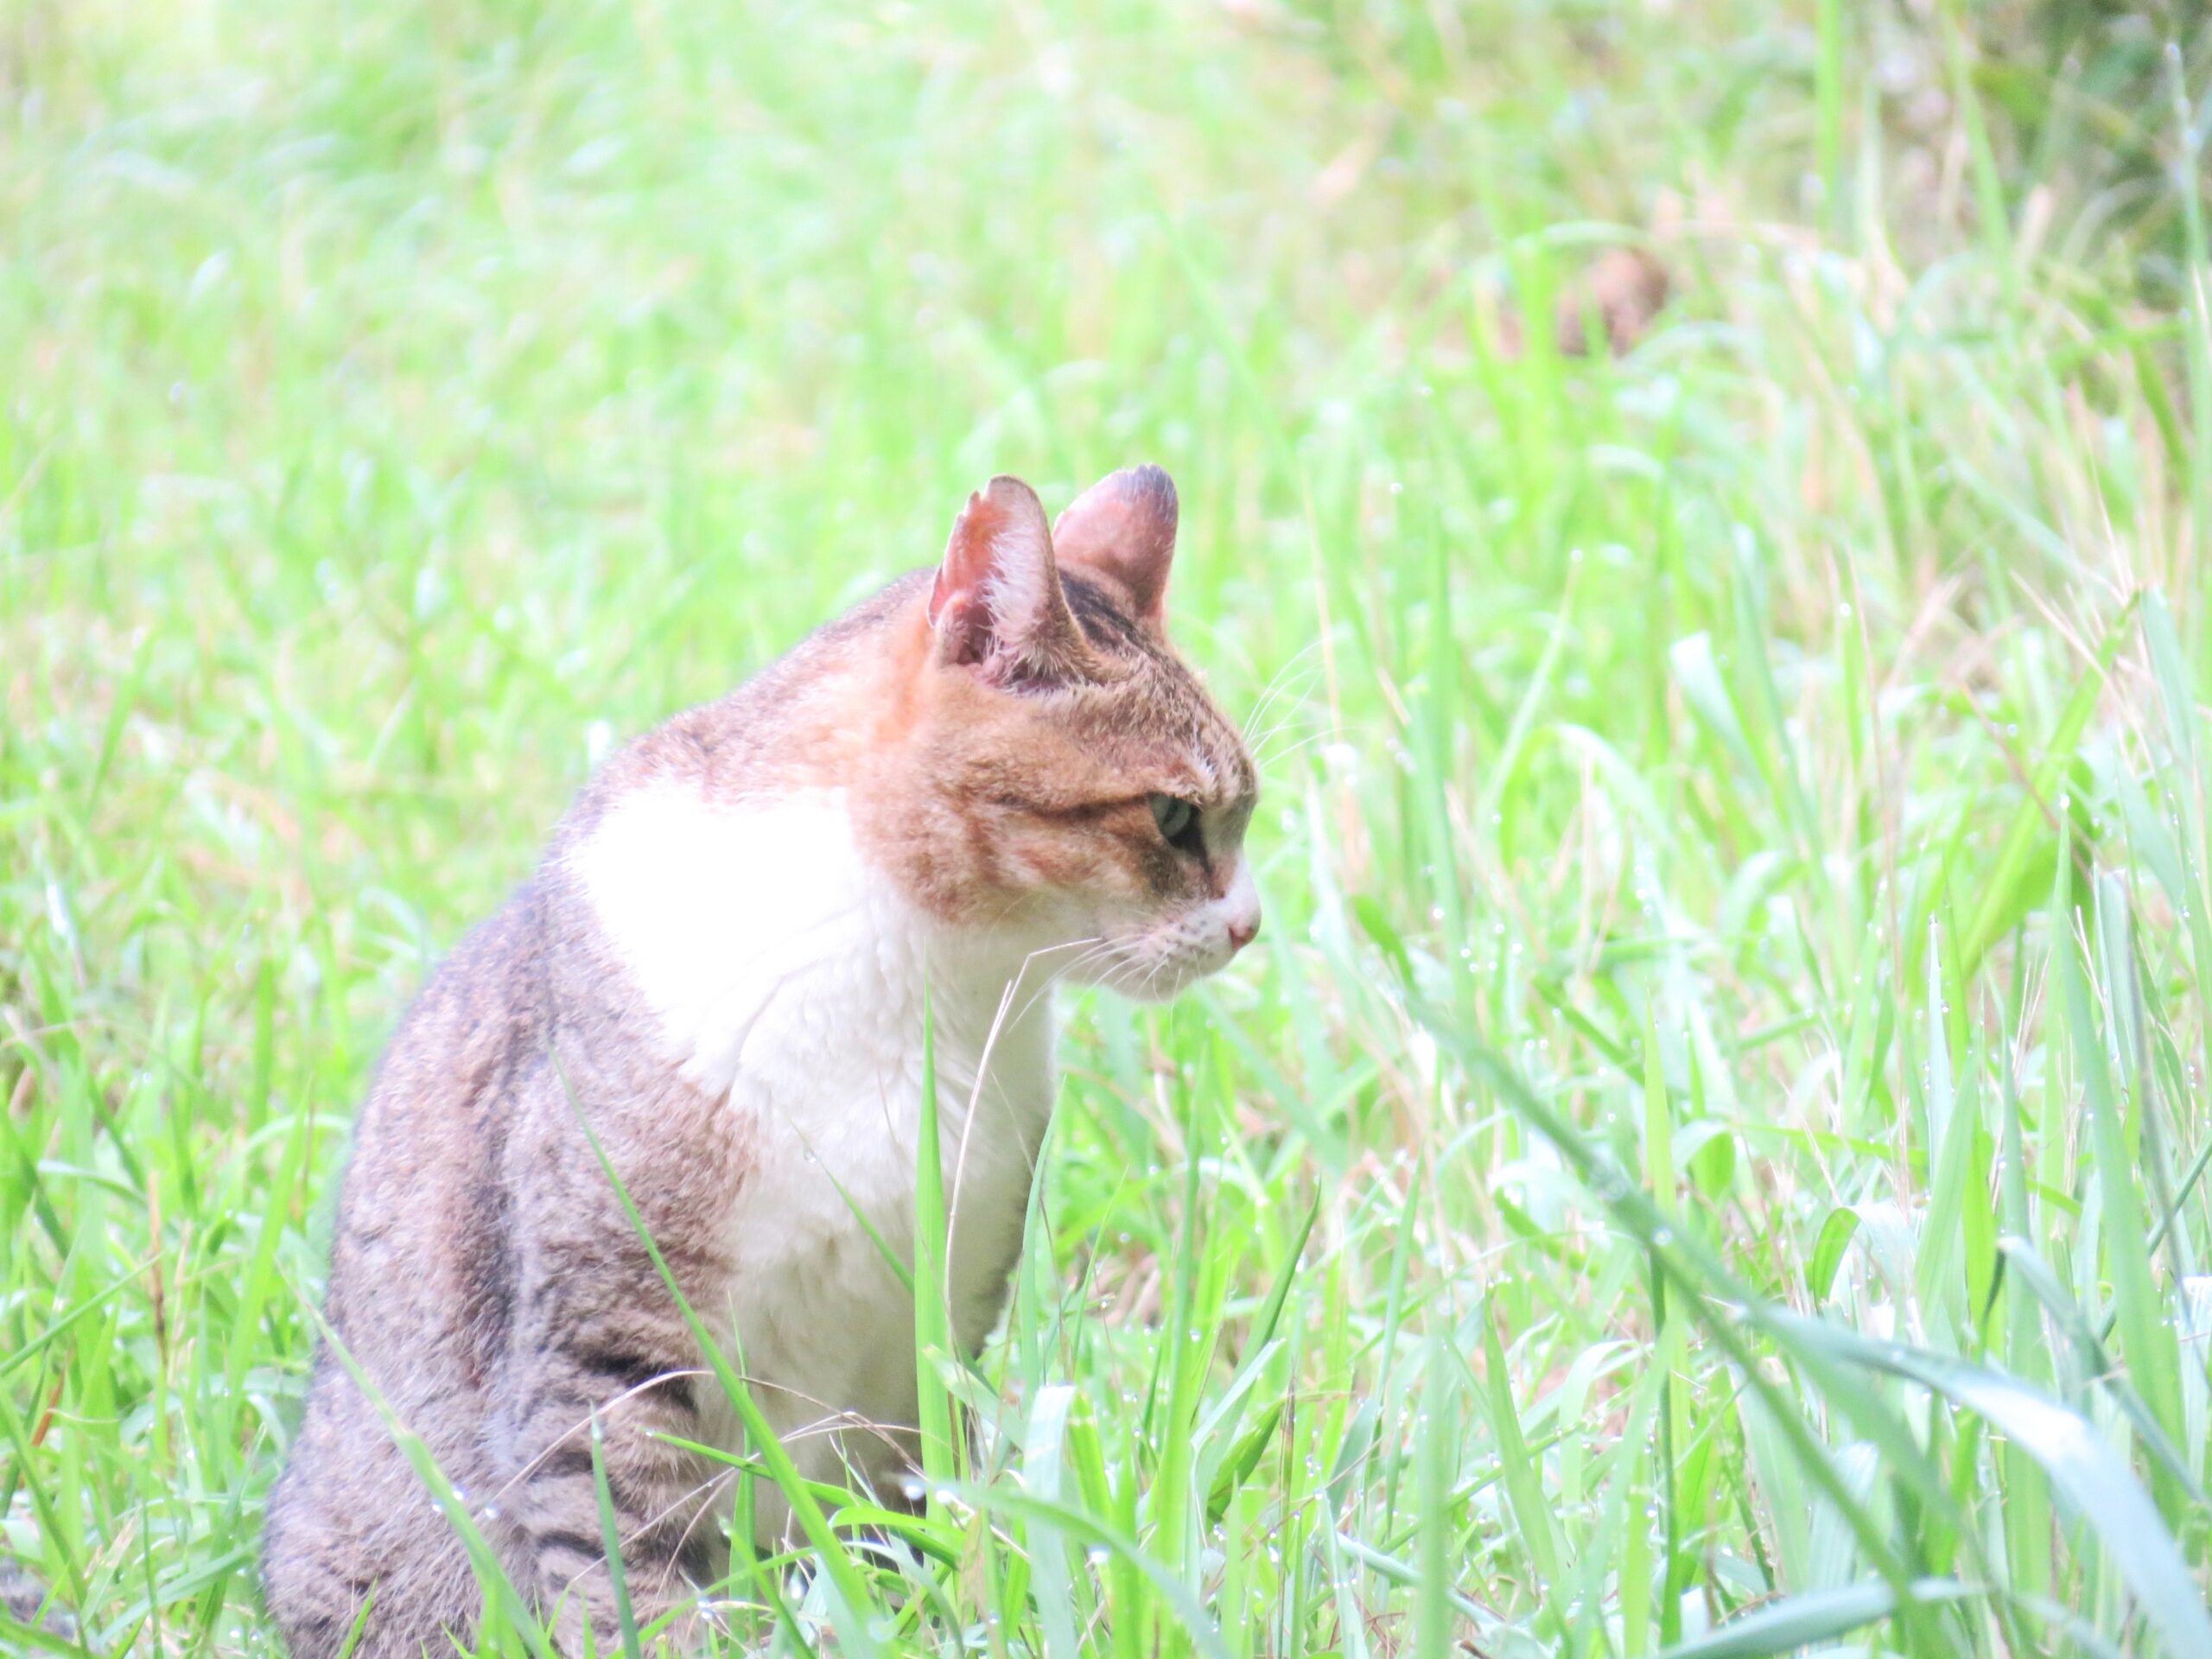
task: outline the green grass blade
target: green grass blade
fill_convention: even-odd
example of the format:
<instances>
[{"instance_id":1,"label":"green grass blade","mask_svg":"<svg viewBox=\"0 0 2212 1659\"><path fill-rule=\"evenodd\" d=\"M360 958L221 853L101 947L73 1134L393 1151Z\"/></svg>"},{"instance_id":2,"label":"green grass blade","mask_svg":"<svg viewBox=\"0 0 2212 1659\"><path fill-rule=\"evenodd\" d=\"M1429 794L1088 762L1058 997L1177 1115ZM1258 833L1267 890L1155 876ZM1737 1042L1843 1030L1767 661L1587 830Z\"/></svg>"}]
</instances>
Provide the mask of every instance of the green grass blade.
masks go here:
<instances>
[{"instance_id":1,"label":"green grass blade","mask_svg":"<svg viewBox=\"0 0 2212 1659\"><path fill-rule=\"evenodd\" d=\"M1906 1346L1875 1343L1854 1333L1780 1313L1770 1316L1778 1325L1846 1363L1909 1379L1986 1418L2036 1459L2101 1540L2114 1567L2133 1591L2143 1612L2175 1656L2212 1652L2212 1617L2186 1561L2145 1491L2126 1465L2082 1414L2010 1376L1946 1356Z\"/></svg>"},{"instance_id":2,"label":"green grass blade","mask_svg":"<svg viewBox=\"0 0 2212 1659\"><path fill-rule=\"evenodd\" d=\"M1451 1357L1440 1328L1432 1326L1424 1358L1421 1414L1416 1436L1419 1471L1415 1523L1420 1562L1414 1618L1414 1652L1418 1659L1443 1659L1452 1652L1451 1600L1457 1563L1452 1544L1454 1529L1447 1506L1450 1467L1445 1448L1453 1435L1454 1395L1450 1371ZM1495 1387L1504 1387L1503 1363L1493 1357L1490 1362ZM1494 1350L1496 1339L1486 1316L1484 1320L1489 1347Z\"/></svg>"},{"instance_id":3,"label":"green grass blade","mask_svg":"<svg viewBox=\"0 0 2212 1659\"><path fill-rule=\"evenodd\" d=\"M946 1262L948 1228L940 1141L933 1010L925 998L922 1077L915 1156L916 1185L913 1242L914 1338L923 1471L933 1516L938 1491L958 1475L953 1407L941 1368L957 1351L951 1337Z\"/></svg>"},{"instance_id":4,"label":"green grass blade","mask_svg":"<svg viewBox=\"0 0 2212 1659\"><path fill-rule=\"evenodd\" d=\"M615 1508L606 1468L604 1439L598 1411L593 1410L588 1427L588 1445L606 1568L609 1575L624 1659L641 1659L638 1628L629 1592Z\"/></svg>"},{"instance_id":5,"label":"green grass blade","mask_svg":"<svg viewBox=\"0 0 2212 1659\"><path fill-rule=\"evenodd\" d=\"M1877 1581L1795 1595L1775 1601L1722 1625L1707 1635L1667 1649L1661 1659L1762 1659L1765 1656L1798 1653L1821 1643L1831 1643L1889 1618L1900 1605L1894 1589L1886 1583ZM1910 1586L1911 1599L1923 1606L1968 1599L1983 1593L1950 1580L1923 1580Z\"/></svg>"},{"instance_id":6,"label":"green grass blade","mask_svg":"<svg viewBox=\"0 0 2212 1659\"><path fill-rule=\"evenodd\" d=\"M1962 971L1970 974L1989 949L2045 896L2035 879L2035 853L2038 845L2049 847L2055 822L2063 816L2056 804L2061 782L2075 756L2127 632L2133 607L2132 602L2106 631L2091 664L2080 675L2059 716L2023 800L2015 810L1988 873L1979 883L1982 896L1972 912L1959 941ZM1915 930L1916 949L1921 931Z\"/></svg>"}]
</instances>

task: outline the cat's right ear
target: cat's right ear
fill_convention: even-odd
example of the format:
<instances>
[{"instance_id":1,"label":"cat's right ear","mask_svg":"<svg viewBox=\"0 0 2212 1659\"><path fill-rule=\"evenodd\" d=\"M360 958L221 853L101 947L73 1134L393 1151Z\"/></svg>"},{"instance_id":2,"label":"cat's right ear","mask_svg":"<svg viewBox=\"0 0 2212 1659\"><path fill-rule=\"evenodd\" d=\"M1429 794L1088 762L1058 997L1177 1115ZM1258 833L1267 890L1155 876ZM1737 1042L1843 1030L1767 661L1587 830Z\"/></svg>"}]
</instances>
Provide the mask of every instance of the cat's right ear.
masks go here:
<instances>
[{"instance_id":1,"label":"cat's right ear","mask_svg":"<svg viewBox=\"0 0 2212 1659\"><path fill-rule=\"evenodd\" d=\"M1001 474L973 494L956 520L932 588L927 613L942 663L979 667L988 677L1005 682L1056 680L1079 674L1088 652L1080 630L1068 609L1054 560L1049 527L1041 503L1026 482Z\"/></svg>"},{"instance_id":2,"label":"cat's right ear","mask_svg":"<svg viewBox=\"0 0 2212 1659\"><path fill-rule=\"evenodd\" d=\"M1179 512L1177 493L1170 476L1157 465L1147 464L1118 470L1086 490L1064 511L1052 530L1058 556L1071 569L1106 577L1129 599L1135 619L1156 636L1165 635L1165 594L1175 550Z\"/></svg>"}]
</instances>

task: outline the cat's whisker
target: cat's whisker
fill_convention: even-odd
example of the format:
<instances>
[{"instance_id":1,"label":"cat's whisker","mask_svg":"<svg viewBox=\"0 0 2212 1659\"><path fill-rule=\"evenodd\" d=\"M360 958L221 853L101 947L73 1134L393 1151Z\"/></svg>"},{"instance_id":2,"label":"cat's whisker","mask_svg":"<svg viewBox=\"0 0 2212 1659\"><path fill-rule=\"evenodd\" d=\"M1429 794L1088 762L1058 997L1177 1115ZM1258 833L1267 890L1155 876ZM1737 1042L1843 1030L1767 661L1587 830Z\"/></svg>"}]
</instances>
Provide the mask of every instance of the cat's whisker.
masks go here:
<instances>
[{"instance_id":1,"label":"cat's whisker","mask_svg":"<svg viewBox=\"0 0 2212 1659\"><path fill-rule=\"evenodd\" d=\"M1243 728L1248 752L1254 755L1255 765L1268 739L1285 724L1305 716L1310 709L1308 696L1319 671L1309 671L1294 677L1281 677L1247 717ZM1275 709L1279 699L1281 702L1281 710L1269 718L1270 713Z\"/></svg>"},{"instance_id":2,"label":"cat's whisker","mask_svg":"<svg viewBox=\"0 0 2212 1659\"><path fill-rule=\"evenodd\" d=\"M1256 710L1247 724L1247 743L1255 753L1266 737L1286 723L1307 715L1318 713L1306 699L1305 694L1313 676L1302 676L1295 688L1286 686L1287 701L1272 720L1265 720L1265 711Z\"/></svg>"},{"instance_id":3,"label":"cat's whisker","mask_svg":"<svg viewBox=\"0 0 2212 1659\"><path fill-rule=\"evenodd\" d=\"M1068 950L1077 950L1079 953L1064 963L1051 965L1027 1001L1012 1015L1012 1023L1019 1023L1068 976L1112 947L1113 942L1100 936L1090 936L1032 950L1008 986L1007 995L1009 998L1027 976L1031 966L1044 956ZM995 1040L998 1022L995 1022L992 1038ZM1006 1013L1002 998L1001 1020Z\"/></svg>"},{"instance_id":4,"label":"cat's whisker","mask_svg":"<svg viewBox=\"0 0 2212 1659\"><path fill-rule=\"evenodd\" d=\"M1296 700L1287 702L1273 720L1262 725L1256 716L1248 728L1248 744L1257 765L1263 760L1268 744L1282 730L1303 722L1325 723L1329 712L1306 701L1302 684Z\"/></svg>"},{"instance_id":5,"label":"cat's whisker","mask_svg":"<svg viewBox=\"0 0 2212 1659\"><path fill-rule=\"evenodd\" d=\"M1069 950L1084 950L1107 942L1103 936L1092 935L1073 938L1033 950L1025 957L1021 969L1015 976L1014 982L1018 983L1031 966L1043 957Z\"/></svg>"},{"instance_id":6,"label":"cat's whisker","mask_svg":"<svg viewBox=\"0 0 2212 1659\"><path fill-rule=\"evenodd\" d=\"M1314 717L1307 729L1300 732L1292 720L1287 718L1271 729L1255 747L1255 766L1268 766L1298 747L1318 741L1342 741L1356 728L1320 719L1321 710L1313 710ZM1277 744L1276 740L1287 731L1297 733L1288 751Z\"/></svg>"},{"instance_id":7,"label":"cat's whisker","mask_svg":"<svg viewBox=\"0 0 2212 1659\"><path fill-rule=\"evenodd\" d=\"M1263 726L1256 714L1248 727L1247 743L1257 763L1263 753L1267 743L1285 727L1305 718L1317 718L1319 711L1314 710L1305 700L1305 688L1302 684L1277 716Z\"/></svg>"},{"instance_id":8,"label":"cat's whisker","mask_svg":"<svg viewBox=\"0 0 2212 1659\"><path fill-rule=\"evenodd\" d=\"M1106 940L1058 969L1057 978L1063 982L1076 973L1086 971L1103 963L1116 968L1132 961L1136 946L1135 942L1124 940Z\"/></svg>"},{"instance_id":9,"label":"cat's whisker","mask_svg":"<svg viewBox=\"0 0 2212 1659\"><path fill-rule=\"evenodd\" d=\"M1303 720L1317 720L1321 713L1301 701L1287 705L1275 719L1264 726L1256 726L1247 740L1256 761L1264 754L1267 745L1281 731Z\"/></svg>"},{"instance_id":10,"label":"cat's whisker","mask_svg":"<svg viewBox=\"0 0 2212 1659\"><path fill-rule=\"evenodd\" d=\"M1338 734L1332 728L1317 723L1301 731L1287 728L1291 733L1286 739L1281 733L1269 734L1268 741L1271 747L1259 756L1255 764L1272 773L1287 756L1313 743L1334 740Z\"/></svg>"},{"instance_id":11,"label":"cat's whisker","mask_svg":"<svg viewBox=\"0 0 2212 1659\"><path fill-rule=\"evenodd\" d=\"M1257 724L1275 696L1279 695L1294 671L1300 671L1306 659L1319 652L1323 642L1317 638L1284 661L1270 677L1244 721L1247 730ZM1303 670L1300 684L1308 683L1319 675L1319 669Z\"/></svg>"},{"instance_id":12,"label":"cat's whisker","mask_svg":"<svg viewBox=\"0 0 2212 1659\"><path fill-rule=\"evenodd\" d=\"M1124 947L1111 939L1097 939L1090 942L1087 949L1066 963L1056 965L1024 1005L1017 1018L1025 1018L1031 1008L1071 976L1096 961L1111 958Z\"/></svg>"},{"instance_id":13,"label":"cat's whisker","mask_svg":"<svg viewBox=\"0 0 2212 1659\"><path fill-rule=\"evenodd\" d=\"M1355 721L1319 724L1313 731L1302 734L1287 748L1267 748L1262 746L1273 739L1288 722L1281 722L1254 745L1255 764L1264 768L1300 748L1318 741L1348 741L1359 737L1376 739L1382 728L1376 721Z\"/></svg>"},{"instance_id":14,"label":"cat's whisker","mask_svg":"<svg viewBox=\"0 0 2212 1659\"><path fill-rule=\"evenodd\" d=\"M1098 942L1096 935L1038 948L1026 954L1020 968L1005 988L977 1063L976 1077L961 1131L960 1143L946 1219L946 1260L952 1260L952 1247L960 1212L960 1200L967 1165L967 1154L992 1059L1021 982L1039 958L1065 950L1086 948ZM1039 998L1034 995L1014 1018L1024 1020ZM1039 995L1049 993L1054 978L1048 971Z\"/></svg>"},{"instance_id":15,"label":"cat's whisker","mask_svg":"<svg viewBox=\"0 0 2212 1659\"><path fill-rule=\"evenodd\" d=\"M1176 957L1171 954L1161 956L1147 971L1141 982L1141 994L1148 995L1157 982L1160 976L1175 963Z\"/></svg>"},{"instance_id":16,"label":"cat's whisker","mask_svg":"<svg viewBox=\"0 0 2212 1659\"><path fill-rule=\"evenodd\" d=\"M1278 766L1300 752L1334 735L1329 729L1324 728L1308 733L1267 756L1265 764L1271 767Z\"/></svg>"}]
</instances>

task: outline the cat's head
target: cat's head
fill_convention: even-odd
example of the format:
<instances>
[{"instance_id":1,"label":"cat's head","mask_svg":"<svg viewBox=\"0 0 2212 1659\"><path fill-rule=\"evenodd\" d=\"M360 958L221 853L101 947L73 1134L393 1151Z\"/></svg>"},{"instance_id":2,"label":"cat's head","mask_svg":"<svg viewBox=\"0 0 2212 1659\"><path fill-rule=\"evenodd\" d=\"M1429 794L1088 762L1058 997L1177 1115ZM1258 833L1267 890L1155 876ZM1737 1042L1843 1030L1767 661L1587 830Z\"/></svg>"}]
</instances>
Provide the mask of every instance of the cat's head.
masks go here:
<instances>
[{"instance_id":1,"label":"cat's head","mask_svg":"<svg viewBox=\"0 0 2212 1659\"><path fill-rule=\"evenodd\" d=\"M958 514L924 607L906 744L902 862L937 908L974 925L1009 926L1051 950L1039 963L1141 998L1166 997L1224 965L1258 931L1262 910L1243 843L1256 798L1256 771L1240 735L1166 639L1165 600L1178 520L1175 487L1158 467L1116 472L1081 496L1051 525L1034 492L1014 477L995 477Z\"/></svg>"}]
</instances>

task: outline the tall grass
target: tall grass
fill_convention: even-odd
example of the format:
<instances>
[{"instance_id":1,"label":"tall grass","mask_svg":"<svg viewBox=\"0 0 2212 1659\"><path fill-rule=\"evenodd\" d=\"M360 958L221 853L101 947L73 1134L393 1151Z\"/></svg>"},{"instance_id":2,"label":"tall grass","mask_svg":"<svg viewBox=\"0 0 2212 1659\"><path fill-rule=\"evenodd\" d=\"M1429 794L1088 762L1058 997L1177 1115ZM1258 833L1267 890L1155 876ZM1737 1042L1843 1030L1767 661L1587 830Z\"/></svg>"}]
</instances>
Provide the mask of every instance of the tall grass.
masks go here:
<instances>
[{"instance_id":1,"label":"tall grass","mask_svg":"<svg viewBox=\"0 0 2212 1659\"><path fill-rule=\"evenodd\" d=\"M2127 122L2128 168L2096 166L2101 81L2023 77L2005 12L1959 7L1040 3L850 9L409 0L365 6L19 0L0 13L0 1526L12 1554L76 1614L76 1637L0 1623L0 1647L194 1656L272 1651L252 1573L263 1497L297 1412L343 1131L381 1040L435 956L522 874L563 799L609 743L734 682L874 582L932 556L966 488L1010 469L1055 498L1131 459L1167 464L1186 503L1174 626L1262 745L1267 934L1231 975L1164 1012L1085 998L1069 1008L1065 1084L1006 1329L971 1365L922 1328L934 1446L926 1514L897 1518L828 1489L791 1560L734 1559L709 1599L724 1651L1098 1656L2164 1653L2208 1654L2211 862L2212 323L2202 137L2212 63L2180 53ZM1671 306L1629 355L1563 358L1541 324L1596 248L1649 245L1673 274ZM486 1651L543 1650L521 1605L495 1594ZM941 1230L926 1204L908 1257L925 1304Z\"/></svg>"}]
</instances>

